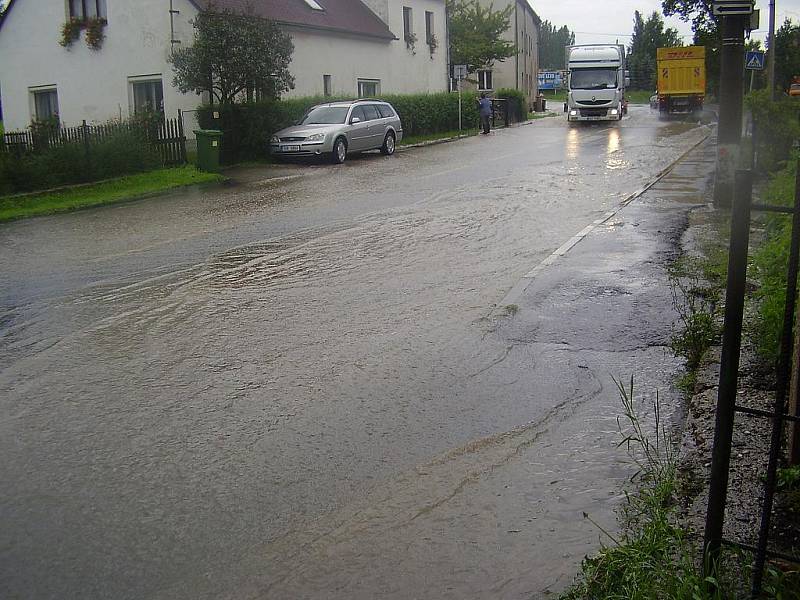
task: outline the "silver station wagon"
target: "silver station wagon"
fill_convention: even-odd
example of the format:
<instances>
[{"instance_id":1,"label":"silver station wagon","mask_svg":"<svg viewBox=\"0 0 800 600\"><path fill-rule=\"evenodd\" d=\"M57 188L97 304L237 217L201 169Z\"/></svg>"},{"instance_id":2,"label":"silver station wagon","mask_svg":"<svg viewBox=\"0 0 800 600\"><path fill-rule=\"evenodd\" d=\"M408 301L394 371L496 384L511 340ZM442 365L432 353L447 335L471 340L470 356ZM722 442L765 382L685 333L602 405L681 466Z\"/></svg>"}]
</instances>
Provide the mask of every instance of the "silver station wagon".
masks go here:
<instances>
[{"instance_id":1,"label":"silver station wagon","mask_svg":"<svg viewBox=\"0 0 800 600\"><path fill-rule=\"evenodd\" d=\"M395 151L396 145L402 138L403 132L399 116L389 103L372 99L359 99L361 100L333 102L312 107L297 125L280 130L270 139L270 151L275 156L296 157L322 155L330 156L333 162L339 164L344 162L348 154L370 150L379 149L386 155L392 155Z\"/></svg>"}]
</instances>

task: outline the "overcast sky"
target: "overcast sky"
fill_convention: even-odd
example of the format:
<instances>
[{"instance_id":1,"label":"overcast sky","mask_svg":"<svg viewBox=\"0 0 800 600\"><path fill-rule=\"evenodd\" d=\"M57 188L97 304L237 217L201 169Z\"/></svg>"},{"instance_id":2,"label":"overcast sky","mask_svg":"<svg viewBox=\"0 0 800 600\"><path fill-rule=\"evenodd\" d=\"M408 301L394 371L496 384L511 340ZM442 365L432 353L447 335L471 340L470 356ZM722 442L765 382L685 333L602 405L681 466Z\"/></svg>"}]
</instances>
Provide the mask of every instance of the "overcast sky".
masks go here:
<instances>
[{"instance_id":1,"label":"overcast sky","mask_svg":"<svg viewBox=\"0 0 800 600\"><path fill-rule=\"evenodd\" d=\"M615 42L629 44L633 26L633 16L636 9L647 15L656 10L661 11L661 0L615 0L611 3L598 0L529 0L530 4L543 20L548 20L557 26L567 25L571 30L576 32L576 44ZM788 17L800 24L800 0L776 0L776 28ZM756 7L761 9L761 29L753 34L754 38L763 40L768 26L768 0L757 0ZM685 35L684 43L692 43L691 25L671 17L666 24L679 30L679 34Z\"/></svg>"}]
</instances>

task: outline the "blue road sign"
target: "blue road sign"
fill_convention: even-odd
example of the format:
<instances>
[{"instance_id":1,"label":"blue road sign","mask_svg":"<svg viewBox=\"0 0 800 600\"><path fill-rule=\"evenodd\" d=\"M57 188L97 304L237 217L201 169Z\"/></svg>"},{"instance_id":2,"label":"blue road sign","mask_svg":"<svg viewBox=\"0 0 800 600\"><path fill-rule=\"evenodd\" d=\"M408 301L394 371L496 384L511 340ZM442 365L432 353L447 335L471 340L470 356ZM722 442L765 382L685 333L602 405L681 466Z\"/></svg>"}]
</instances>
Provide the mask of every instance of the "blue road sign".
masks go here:
<instances>
[{"instance_id":1,"label":"blue road sign","mask_svg":"<svg viewBox=\"0 0 800 600\"><path fill-rule=\"evenodd\" d=\"M540 71L538 74L538 88L541 90L556 90L564 87L564 78L562 72L558 71Z\"/></svg>"},{"instance_id":2,"label":"blue road sign","mask_svg":"<svg viewBox=\"0 0 800 600\"><path fill-rule=\"evenodd\" d=\"M746 69L755 70L763 70L765 67L765 53L760 51L748 51L746 54L745 65L746 63Z\"/></svg>"}]
</instances>

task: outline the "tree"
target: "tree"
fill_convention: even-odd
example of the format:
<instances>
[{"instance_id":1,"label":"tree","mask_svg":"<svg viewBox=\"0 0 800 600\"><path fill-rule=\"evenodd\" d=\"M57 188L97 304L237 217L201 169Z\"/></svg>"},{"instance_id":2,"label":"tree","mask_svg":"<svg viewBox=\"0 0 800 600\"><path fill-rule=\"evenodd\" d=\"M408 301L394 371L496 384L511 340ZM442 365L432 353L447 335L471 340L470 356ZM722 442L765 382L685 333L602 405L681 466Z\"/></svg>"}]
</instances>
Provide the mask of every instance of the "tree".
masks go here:
<instances>
[{"instance_id":1,"label":"tree","mask_svg":"<svg viewBox=\"0 0 800 600\"><path fill-rule=\"evenodd\" d=\"M664 16L672 16L677 15L683 20L692 22L692 29L696 34L700 31L713 31L717 29L717 22L712 9L712 0L662 0L662 5Z\"/></svg>"},{"instance_id":2,"label":"tree","mask_svg":"<svg viewBox=\"0 0 800 600\"><path fill-rule=\"evenodd\" d=\"M480 69L491 68L495 61L501 62L517 53L514 43L501 38L510 27L510 16L514 5L510 5L504 9L495 11L491 4L487 7L481 6L478 0L448 0L447 5L450 41L450 55L452 64L465 64L470 73Z\"/></svg>"},{"instance_id":3,"label":"tree","mask_svg":"<svg viewBox=\"0 0 800 600\"><path fill-rule=\"evenodd\" d=\"M800 76L800 26L793 23L790 19L786 19L775 33L775 50L776 54L775 69L775 79L776 87L785 90L793 83L796 76Z\"/></svg>"},{"instance_id":4,"label":"tree","mask_svg":"<svg viewBox=\"0 0 800 600\"><path fill-rule=\"evenodd\" d=\"M565 48L566 46L575 44L575 35L566 25L557 30L553 24L546 20L544 20L540 28L539 39L539 60L540 68L546 70L562 70L566 68L565 61Z\"/></svg>"},{"instance_id":5,"label":"tree","mask_svg":"<svg viewBox=\"0 0 800 600\"><path fill-rule=\"evenodd\" d=\"M251 100L254 96L275 98L293 87L294 81L288 70L294 48L290 37L281 31L277 25L271 21L256 16L250 11L243 13L234 13L226 10L218 11L213 7L199 12L193 23L195 34L194 44L190 47L179 49L170 58L174 73L173 83L183 94L192 91L197 93L208 92L212 101L224 105L233 103L244 94L247 100Z\"/></svg>"},{"instance_id":6,"label":"tree","mask_svg":"<svg viewBox=\"0 0 800 600\"><path fill-rule=\"evenodd\" d=\"M704 46L706 50L706 75L708 91L712 94L717 95L719 86L721 66L721 31L712 10L711 0L662 0L663 13L667 16L677 16L684 20L692 23L692 29L694 33L693 45Z\"/></svg>"},{"instance_id":7,"label":"tree","mask_svg":"<svg viewBox=\"0 0 800 600\"><path fill-rule=\"evenodd\" d=\"M656 59L658 48L682 46L682 40L675 28L665 28L664 18L656 10L645 20L639 11L635 11L634 18L634 28L628 58L628 65L631 75L632 88L636 89L651 90L655 89L657 80Z\"/></svg>"}]
</instances>

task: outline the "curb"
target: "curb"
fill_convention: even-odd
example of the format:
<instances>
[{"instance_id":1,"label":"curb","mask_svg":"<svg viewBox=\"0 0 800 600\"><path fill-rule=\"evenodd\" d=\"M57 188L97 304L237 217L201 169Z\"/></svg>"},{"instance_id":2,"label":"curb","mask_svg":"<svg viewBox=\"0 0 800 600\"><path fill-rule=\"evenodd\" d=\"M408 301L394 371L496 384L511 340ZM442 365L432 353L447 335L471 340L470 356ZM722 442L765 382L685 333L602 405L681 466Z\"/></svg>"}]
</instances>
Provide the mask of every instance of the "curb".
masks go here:
<instances>
[{"instance_id":1,"label":"curb","mask_svg":"<svg viewBox=\"0 0 800 600\"><path fill-rule=\"evenodd\" d=\"M559 247L543 260L520 278L503 298L490 312L489 316L506 316L505 307L516 303L531 284L536 275L566 254L596 228L610 220L620 211L632 202L643 195L662 180L682 161L692 152L702 145L712 136L710 130L703 138L684 152L674 161L656 175L654 179L638 190L632 193L622 200L616 207L599 218L573 236Z\"/></svg>"}]
</instances>

